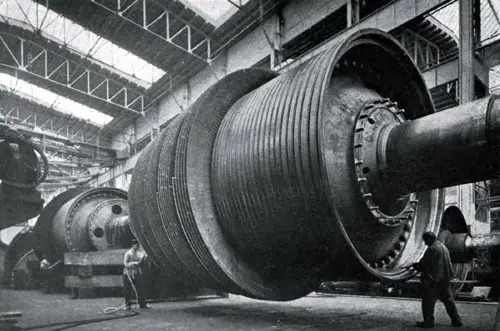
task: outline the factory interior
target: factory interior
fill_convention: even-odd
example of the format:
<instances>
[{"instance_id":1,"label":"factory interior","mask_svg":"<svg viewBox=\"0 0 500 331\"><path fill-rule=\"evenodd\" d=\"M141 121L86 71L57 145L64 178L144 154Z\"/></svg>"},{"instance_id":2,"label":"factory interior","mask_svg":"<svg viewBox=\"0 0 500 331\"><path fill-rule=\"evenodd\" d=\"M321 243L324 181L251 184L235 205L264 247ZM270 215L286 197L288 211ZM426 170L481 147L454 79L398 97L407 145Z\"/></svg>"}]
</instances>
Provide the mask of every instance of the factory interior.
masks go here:
<instances>
[{"instance_id":1,"label":"factory interior","mask_svg":"<svg viewBox=\"0 0 500 331\"><path fill-rule=\"evenodd\" d=\"M0 0L0 331L29 330L273 330L455 330L500 331L500 0Z\"/></svg>"}]
</instances>

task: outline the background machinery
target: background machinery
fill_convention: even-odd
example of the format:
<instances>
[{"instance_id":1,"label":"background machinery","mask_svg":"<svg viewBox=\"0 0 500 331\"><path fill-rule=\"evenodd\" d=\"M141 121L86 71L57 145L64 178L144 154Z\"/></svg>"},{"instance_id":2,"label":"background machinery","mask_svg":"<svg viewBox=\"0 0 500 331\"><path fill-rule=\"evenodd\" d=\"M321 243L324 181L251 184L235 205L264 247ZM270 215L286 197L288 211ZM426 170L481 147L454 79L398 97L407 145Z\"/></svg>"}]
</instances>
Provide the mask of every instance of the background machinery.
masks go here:
<instances>
[{"instance_id":1,"label":"background machinery","mask_svg":"<svg viewBox=\"0 0 500 331\"><path fill-rule=\"evenodd\" d=\"M131 244L132 235L128 221L128 212L127 192L112 188L75 188L62 193L48 203L40 215L33 231L36 237L36 243L35 252L40 259L47 258L51 264L59 264L58 268L54 268L52 273L55 279L64 277L64 285L73 290L73 295L77 296L80 288L93 288L122 287L122 281L121 277L124 252Z\"/></svg>"},{"instance_id":2,"label":"background machinery","mask_svg":"<svg viewBox=\"0 0 500 331\"><path fill-rule=\"evenodd\" d=\"M293 300L316 290L322 281L336 279L405 281L417 273L407 266L420 259L426 247L420 236L426 231L440 232L444 201L444 187L493 178L498 174L500 158L500 98L490 97L436 113L422 76L407 54L391 36L378 30L366 29L345 38L328 50L280 75L266 70L254 68L233 72L209 88L189 109L170 122L159 137L144 150L134 169L129 195L132 228L155 264L215 289L265 300ZM466 233L448 233L443 239L458 261L468 260L476 247L497 246L500 240L495 234L474 239Z\"/></svg>"},{"instance_id":3,"label":"background machinery","mask_svg":"<svg viewBox=\"0 0 500 331\"><path fill-rule=\"evenodd\" d=\"M126 250L130 248L134 236L130 227L127 193L123 190L112 188L90 188L80 187L65 191L54 198L45 206L32 230L18 235L8 249L4 267L11 283L16 284L21 282L16 272L16 267L24 267L30 271L26 276L31 283L38 275L39 262L45 257L52 264L50 278L49 291L60 291L63 287L70 288L72 297L76 298L90 290L95 294L114 294L123 287L123 261ZM174 277L170 271L163 272L149 262L145 266L145 280L153 298L189 297L204 294L213 294L214 292L203 287L201 283L192 283L180 277ZM35 255L35 263L30 262ZM163 283L162 279L170 279Z\"/></svg>"},{"instance_id":4,"label":"background machinery","mask_svg":"<svg viewBox=\"0 0 500 331\"><path fill-rule=\"evenodd\" d=\"M44 201L36 187L45 180L48 174L48 160L40 147L5 123L0 123L0 230L27 221L40 213L43 207ZM0 244L0 263L12 271L14 267L11 262L22 257L15 254L22 252L15 248ZM10 282L11 272L5 273L5 268L0 267L0 283ZM14 238L16 243L22 237L29 236L27 230L20 233ZM24 251L22 255L28 252Z\"/></svg>"},{"instance_id":5,"label":"background machinery","mask_svg":"<svg viewBox=\"0 0 500 331\"><path fill-rule=\"evenodd\" d=\"M40 192L35 187L42 182L48 176L48 162L46 157L40 147L17 131L10 128L8 125L0 123L0 223L0 230L15 224L25 221L38 215L42 210L44 201L41 197Z\"/></svg>"}]
</instances>

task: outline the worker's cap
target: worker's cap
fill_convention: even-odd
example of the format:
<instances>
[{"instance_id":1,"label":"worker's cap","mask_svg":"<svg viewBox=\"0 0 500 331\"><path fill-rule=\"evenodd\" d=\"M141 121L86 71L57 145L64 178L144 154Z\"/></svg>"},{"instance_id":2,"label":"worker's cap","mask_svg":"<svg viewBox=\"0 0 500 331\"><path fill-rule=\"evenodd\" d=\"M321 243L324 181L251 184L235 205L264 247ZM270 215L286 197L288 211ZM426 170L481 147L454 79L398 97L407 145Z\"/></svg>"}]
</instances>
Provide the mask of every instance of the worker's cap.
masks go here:
<instances>
[{"instance_id":1,"label":"worker's cap","mask_svg":"<svg viewBox=\"0 0 500 331\"><path fill-rule=\"evenodd\" d=\"M133 238L131 242L133 244L131 245L139 243L137 239L135 238Z\"/></svg>"},{"instance_id":2,"label":"worker's cap","mask_svg":"<svg viewBox=\"0 0 500 331\"><path fill-rule=\"evenodd\" d=\"M437 237L435 233L431 231L428 231L426 232L422 235L423 240L424 239L436 239Z\"/></svg>"}]
</instances>

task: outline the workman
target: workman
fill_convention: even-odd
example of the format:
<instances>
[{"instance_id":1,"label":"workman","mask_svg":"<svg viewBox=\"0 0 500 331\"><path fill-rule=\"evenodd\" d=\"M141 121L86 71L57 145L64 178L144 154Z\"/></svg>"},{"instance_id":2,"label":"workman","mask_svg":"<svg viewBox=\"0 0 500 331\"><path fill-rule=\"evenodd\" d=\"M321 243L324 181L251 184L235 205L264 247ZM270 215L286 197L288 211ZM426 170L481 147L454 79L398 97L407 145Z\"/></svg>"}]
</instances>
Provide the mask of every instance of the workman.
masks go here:
<instances>
[{"instance_id":1,"label":"workman","mask_svg":"<svg viewBox=\"0 0 500 331\"><path fill-rule=\"evenodd\" d=\"M51 289L50 282L51 284L51 266L52 266L50 262L47 258L46 255L42 255L42 259L40 263L40 275L39 273L40 281L40 285L42 293L49 293Z\"/></svg>"},{"instance_id":2,"label":"workman","mask_svg":"<svg viewBox=\"0 0 500 331\"><path fill-rule=\"evenodd\" d=\"M132 239L132 247L125 253L124 260L124 290L125 304L127 309L130 310L132 305L132 299L137 298L140 309L147 309L151 307L146 305L144 293L144 288L142 278L143 273L141 264L147 256L145 252L139 250L140 245L137 239Z\"/></svg>"},{"instance_id":3,"label":"workman","mask_svg":"<svg viewBox=\"0 0 500 331\"><path fill-rule=\"evenodd\" d=\"M436 236L433 232L429 231L424 233L422 237L425 243L428 247L423 257L419 262L412 265L417 271L421 272L422 304L423 322L418 322L417 326L423 328L434 328L434 311L436 300L439 298L443 303L452 322L451 325L455 327L460 327L463 325L457 310L451 289L450 282L453 275L453 271L449 252L446 246L438 240Z\"/></svg>"}]
</instances>

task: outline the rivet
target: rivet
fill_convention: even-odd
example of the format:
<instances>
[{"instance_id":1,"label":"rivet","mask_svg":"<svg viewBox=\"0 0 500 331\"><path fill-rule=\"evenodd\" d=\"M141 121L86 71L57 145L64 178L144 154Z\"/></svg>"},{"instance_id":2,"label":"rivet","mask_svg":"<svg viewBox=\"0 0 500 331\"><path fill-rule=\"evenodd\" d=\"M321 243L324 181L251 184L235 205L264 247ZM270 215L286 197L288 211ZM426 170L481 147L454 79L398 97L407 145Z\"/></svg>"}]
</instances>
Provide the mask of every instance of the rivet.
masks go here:
<instances>
[{"instance_id":1,"label":"rivet","mask_svg":"<svg viewBox=\"0 0 500 331\"><path fill-rule=\"evenodd\" d=\"M406 231L400 236L400 240L403 242L406 242L409 237L409 233L410 232Z\"/></svg>"}]
</instances>

